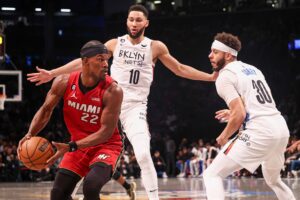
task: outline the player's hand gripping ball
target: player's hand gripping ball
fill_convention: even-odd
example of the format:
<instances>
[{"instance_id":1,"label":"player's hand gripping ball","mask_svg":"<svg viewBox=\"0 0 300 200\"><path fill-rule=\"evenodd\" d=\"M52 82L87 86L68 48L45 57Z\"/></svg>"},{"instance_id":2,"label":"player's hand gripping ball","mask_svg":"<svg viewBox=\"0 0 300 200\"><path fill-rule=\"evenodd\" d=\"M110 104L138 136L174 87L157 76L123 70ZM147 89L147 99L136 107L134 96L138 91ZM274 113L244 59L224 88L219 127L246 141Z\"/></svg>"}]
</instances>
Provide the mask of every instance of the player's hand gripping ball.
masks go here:
<instances>
[{"instance_id":1,"label":"player's hand gripping ball","mask_svg":"<svg viewBox=\"0 0 300 200\"><path fill-rule=\"evenodd\" d=\"M52 146L50 142L46 139L42 137L36 136L29 138L22 143L21 149L19 153L19 157L23 164L28 168L32 170L40 170L46 168L47 164L46 161L55 154Z\"/></svg>"}]
</instances>

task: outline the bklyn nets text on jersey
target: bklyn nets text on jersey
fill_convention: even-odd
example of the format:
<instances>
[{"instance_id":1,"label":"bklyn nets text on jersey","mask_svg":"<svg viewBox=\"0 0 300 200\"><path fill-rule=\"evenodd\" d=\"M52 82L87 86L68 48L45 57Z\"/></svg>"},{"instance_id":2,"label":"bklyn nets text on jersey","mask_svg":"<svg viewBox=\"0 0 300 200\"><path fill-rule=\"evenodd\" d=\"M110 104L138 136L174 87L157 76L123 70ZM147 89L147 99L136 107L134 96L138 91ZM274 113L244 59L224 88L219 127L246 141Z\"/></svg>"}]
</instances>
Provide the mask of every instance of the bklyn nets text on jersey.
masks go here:
<instances>
[{"instance_id":1,"label":"bklyn nets text on jersey","mask_svg":"<svg viewBox=\"0 0 300 200\"><path fill-rule=\"evenodd\" d=\"M142 66L143 64L144 59L145 61L145 53L142 53L134 51L133 52L128 50L120 50L119 53L119 57L121 57L125 59L125 64L134 65Z\"/></svg>"}]
</instances>

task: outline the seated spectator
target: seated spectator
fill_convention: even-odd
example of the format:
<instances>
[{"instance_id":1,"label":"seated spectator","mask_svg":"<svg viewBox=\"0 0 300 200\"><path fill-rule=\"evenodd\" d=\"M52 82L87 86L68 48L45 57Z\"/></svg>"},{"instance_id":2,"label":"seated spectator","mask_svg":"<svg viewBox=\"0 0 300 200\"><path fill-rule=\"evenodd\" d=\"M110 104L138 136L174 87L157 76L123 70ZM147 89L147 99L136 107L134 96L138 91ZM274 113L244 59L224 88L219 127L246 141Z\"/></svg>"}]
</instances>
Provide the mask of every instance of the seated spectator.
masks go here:
<instances>
[{"instance_id":1,"label":"seated spectator","mask_svg":"<svg viewBox=\"0 0 300 200\"><path fill-rule=\"evenodd\" d=\"M130 152L129 157L129 172L131 176L129 177L132 178L139 178L140 176L140 168L138 164L135 156L133 152L134 151Z\"/></svg>"},{"instance_id":2,"label":"seated spectator","mask_svg":"<svg viewBox=\"0 0 300 200\"><path fill-rule=\"evenodd\" d=\"M125 160L124 156L122 156L120 160L119 167L118 165L117 169L122 175L123 176L128 178L134 175L132 174L131 174L129 169L129 165Z\"/></svg>"},{"instance_id":3,"label":"seated spectator","mask_svg":"<svg viewBox=\"0 0 300 200\"><path fill-rule=\"evenodd\" d=\"M166 173L166 164L162 156L161 156L159 151L155 151L153 157L152 157L154 164L157 174L158 177L161 178L166 178L168 177Z\"/></svg>"},{"instance_id":4,"label":"seated spectator","mask_svg":"<svg viewBox=\"0 0 300 200\"><path fill-rule=\"evenodd\" d=\"M182 148L182 152L181 149L178 153L177 159L176 166L180 171L180 173L176 176L179 178L185 177L189 175L190 171L189 166L190 159L194 156L191 152L191 150L185 146Z\"/></svg>"}]
</instances>

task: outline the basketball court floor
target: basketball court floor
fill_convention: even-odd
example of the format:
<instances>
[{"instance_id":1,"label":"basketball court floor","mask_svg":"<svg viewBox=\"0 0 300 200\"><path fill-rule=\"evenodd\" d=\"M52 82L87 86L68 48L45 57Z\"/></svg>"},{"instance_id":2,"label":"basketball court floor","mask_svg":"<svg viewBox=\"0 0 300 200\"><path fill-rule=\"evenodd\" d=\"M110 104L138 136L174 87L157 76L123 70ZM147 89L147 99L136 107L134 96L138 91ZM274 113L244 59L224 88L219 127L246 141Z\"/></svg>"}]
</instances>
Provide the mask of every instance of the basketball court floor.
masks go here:
<instances>
[{"instance_id":1,"label":"basketball court floor","mask_svg":"<svg viewBox=\"0 0 300 200\"><path fill-rule=\"evenodd\" d=\"M166 179L159 179L159 186L160 190L159 195L162 200L205 200L205 192L202 178L168 178ZM268 188L263 179L259 178L229 178L223 181L226 189L226 199L243 200L275 200L277 199L274 193ZM38 182L36 183L0 183L0 200L49 200L49 194L52 186L52 182ZM119 184L114 181L110 181L103 189L101 193L101 200L127 200L129 199L124 190ZM283 179L293 191L297 199L300 199L300 179L288 178L290 179ZM145 191L141 186L141 180L136 178L137 188L137 200L145 200L147 199ZM75 199L79 200L83 199L82 191L80 186Z\"/></svg>"}]
</instances>

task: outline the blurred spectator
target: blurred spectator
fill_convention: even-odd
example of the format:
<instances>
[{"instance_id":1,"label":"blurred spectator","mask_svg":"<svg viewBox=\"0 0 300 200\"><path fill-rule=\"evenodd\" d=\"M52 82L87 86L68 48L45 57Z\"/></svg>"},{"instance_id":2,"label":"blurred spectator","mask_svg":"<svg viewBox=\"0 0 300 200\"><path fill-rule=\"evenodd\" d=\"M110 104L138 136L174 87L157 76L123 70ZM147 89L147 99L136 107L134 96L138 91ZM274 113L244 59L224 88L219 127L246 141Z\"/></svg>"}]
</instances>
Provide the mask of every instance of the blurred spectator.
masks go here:
<instances>
[{"instance_id":1,"label":"blurred spectator","mask_svg":"<svg viewBox=\"0 0 300 200\"><path fill-rule=\"evenodd\" d=\"M166 173L166 165L164 160L161 156L159 151L155 151L153 157L152 157L154 164L157 174L158 177L161 178L166 178L168 177Z\"/></svg>"},{"instance_id":2,"label":"blurred spectator","mask_svg":"<svg viewBox=\"0 0 300 200\"><path fill-rule=\"evenodd\" d=\"M175 176L176 170L176 162L175 158L176 152L176 146L175 141L171 138L169 134L167 134L164 139L165 143L165 151L166 169L167 175L172 177Z\"/></svg>"}]
</instances>

